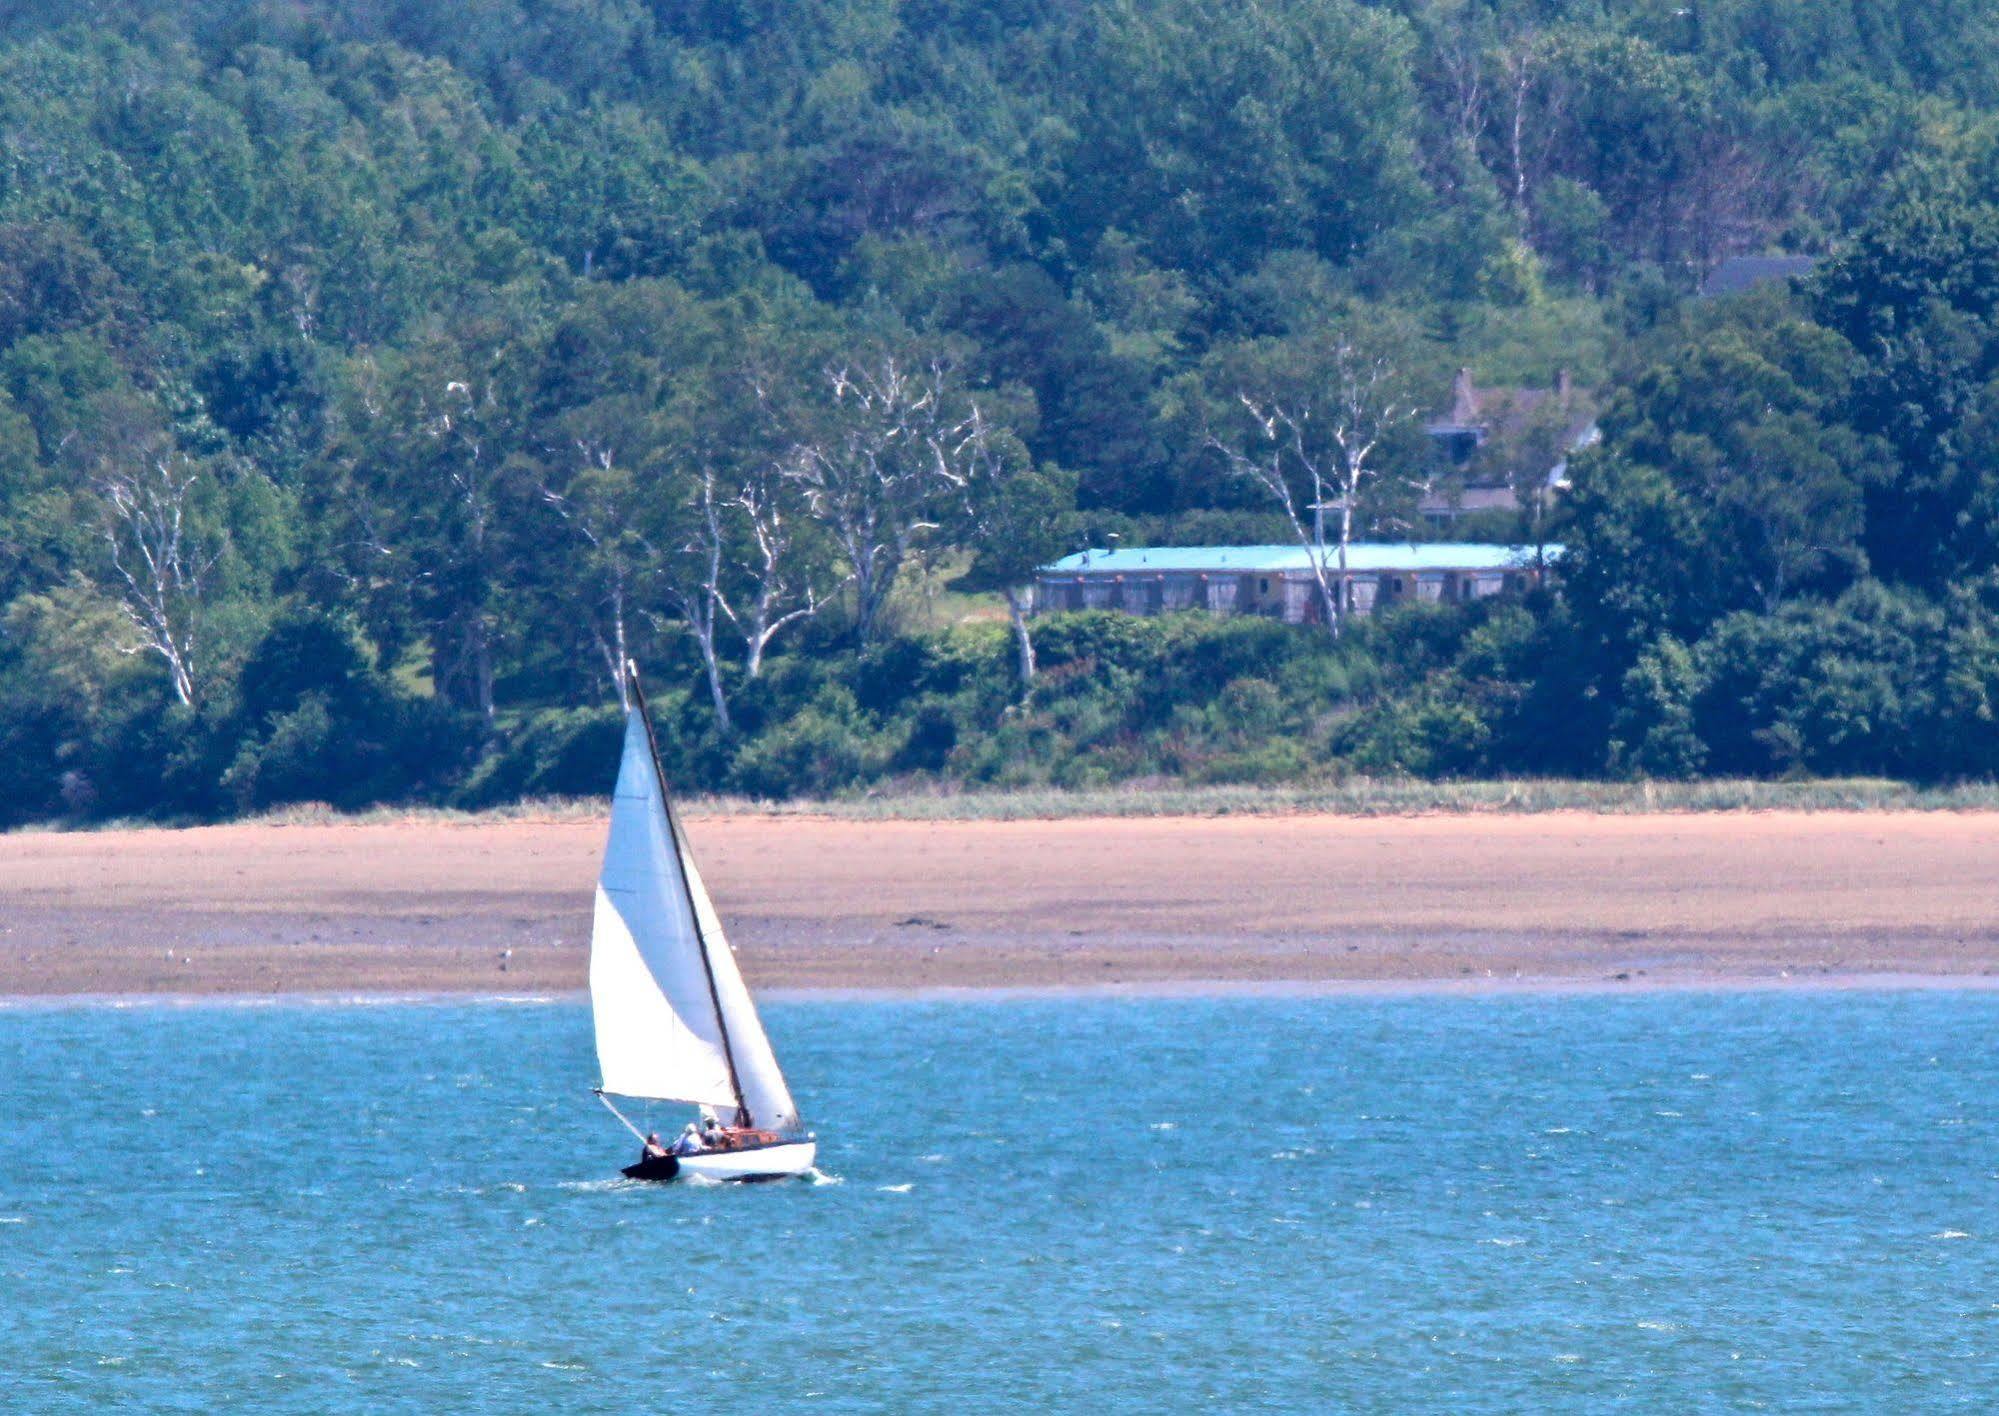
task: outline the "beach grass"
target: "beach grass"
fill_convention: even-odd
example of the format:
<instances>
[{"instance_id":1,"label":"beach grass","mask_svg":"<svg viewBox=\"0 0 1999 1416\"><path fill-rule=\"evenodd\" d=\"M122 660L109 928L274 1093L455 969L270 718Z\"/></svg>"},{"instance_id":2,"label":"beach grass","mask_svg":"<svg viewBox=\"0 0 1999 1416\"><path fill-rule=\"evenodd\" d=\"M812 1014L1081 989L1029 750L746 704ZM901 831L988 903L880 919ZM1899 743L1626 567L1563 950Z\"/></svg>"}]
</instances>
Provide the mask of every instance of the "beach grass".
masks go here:
<instances>
[{"instance_id":1,"label":"beach grass","mask_svg":"<svg viewBox=\"0 0 1999 1416\"><path fill-rule=\"evenodd\" d=\"M1746 812L1999 811L1999 782L1932 786L1869 778L1784 781L1602 782L1556 779L1433 782L1393 779L1351 778L1318 783L1283 785L1190 785L1156 781L1090 788L976 789L924 784L822 799L763 800L730 795L692 796L679 803L687 816L792 816L855 820L976 821L1119 817L1327 814L1358 816L1574 812L1608 814ZM603 797L534 798L474 811L429 807L383 806L346 814L312 802L245 818L254 824L289 825L418 821L477 823L516 821L553 822L602 820L607 808ZM100 829L161 823L106 822Z\"/></svg>"}]
</instances>

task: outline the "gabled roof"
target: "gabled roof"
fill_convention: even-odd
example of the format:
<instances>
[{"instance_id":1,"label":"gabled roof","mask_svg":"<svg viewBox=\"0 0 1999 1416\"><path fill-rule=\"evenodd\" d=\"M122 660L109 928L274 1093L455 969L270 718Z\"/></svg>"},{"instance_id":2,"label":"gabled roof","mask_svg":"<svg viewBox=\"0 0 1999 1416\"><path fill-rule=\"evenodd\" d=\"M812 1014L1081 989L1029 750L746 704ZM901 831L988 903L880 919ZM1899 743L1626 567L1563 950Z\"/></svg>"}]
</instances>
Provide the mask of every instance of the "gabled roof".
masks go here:
<instances>
[{"instance_id":1,"label":"gabled roof","mask_svg":"<svg viewBox=\"0 0 1999 1416\"><path fill-rule=\"evenodd\" d=\"M1064 557L1043 568L1043 574L1222 573L1252 574L1312 571L1311 553L1299 546L1266 545L1222 547L1158 547L1087 551ZM1357 572L1492 571L1527 567L1535 561L1534 547L1481 543L1353 543L1348 546L1347 567ZM1336 563L1337 549L1328 546L1324 552L1329 564ZM1549 560L1559 558L1562 547L1545 547Z\"/></svg>"},{"instance_id":2,"label":"gabled roof","mask_svg":"<svg viewBox=\"0 0 1999 1416\"><path fill-rule=\"evenodd\" d=\"M1505 437L1519 430L1548 408L1561 418L1563 445L1570 451L1580 450L1597 436L1592 399L1572 385L1566 370L1560 371L1554 384L1548 387L1482 387L1476 384L1469 368L1461 368L1453 381L1451 407L1425 423L1425 431L1435 439L1467 437L1482 445L1489 436Z\"/></svg>"},{"instance_id":3,"label":"gabled roof","mask_svg":"<svg viewBox=\"0 0 1999 1416\"><path fill-rule=\"evenodd\" d=\"M1475 382L1470 369L1461 367L1454 378L1450 408L1426 424L1426 429L1436 435L1457 432L1485 432L1497 426L1519 421L1533 414L1552 397L1565 407L1573 397L1564 372L1555 387L1482 387Z\"/></svg>"}]
</instances>

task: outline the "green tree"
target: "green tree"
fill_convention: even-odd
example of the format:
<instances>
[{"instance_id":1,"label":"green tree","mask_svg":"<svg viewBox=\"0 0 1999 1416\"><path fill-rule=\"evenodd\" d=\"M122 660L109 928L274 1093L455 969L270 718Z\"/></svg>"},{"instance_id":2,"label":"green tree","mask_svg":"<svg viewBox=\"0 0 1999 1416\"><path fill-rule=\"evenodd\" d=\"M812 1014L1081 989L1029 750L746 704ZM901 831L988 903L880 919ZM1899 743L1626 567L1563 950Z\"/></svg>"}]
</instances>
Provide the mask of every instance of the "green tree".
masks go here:
<instances>
[{"instance_id":1,"label":"green tree","mask_svg":"<svg viewBox=\"0 0 1999 1416\"><path fill-rule=\"evenodd\" d=\"M1626 675L1622 688L1622 702L1612 727L1610 765L1648 777L1678 779L1696 776L1708 752L1694 728L1694 700L1701 687L1701 676L1691 651L1669 634L1652 643Z\"/></svg>"},{"instance_id":2,"label":"green tree","mask_svg":"<svg viewBox=\"0 0 1999 1416\"><path fill-rule=\"evenodd\" d=\"M1999 510L1967 434L1984 391L1999 377L1999 205L1946 177L1926 182L1857 236L1820 277L1816 301L1818 317L1863 355L1852 396L1854 423L1884 439L1894 454L1889 474L1872 488L1868 499L1866 544L1871 563L1885 576L1934 590L1993 563L1991 526Z\"/></svg>"},{"instance_id":3,"label":"green tree","mask_svg":"<svg viewBox=\"0 0 1999 1416\"><path fill-rule=\"evenodd\" d=\"M1838 587L1867 565L1861 546L1864 494L1883 458L1880 448L1844 422L1858 360L1839 336L1789 314L1771 300L1738 311L1726 324L1697 326L1681 344L1637 374L1604 414L1604 436L1616 453L1665 471L1699 522L1708 592L1722 606L1751 605L1770 611L1802 589Z\"/></svg>"},{"instance_id":4,"label":"green tree","mask_svg":"<svg viewBox=\"0 0 1999 1416\"><path fill-rule=\"evenodd\" d=\"M1093 11L1076 75L1084 99L1065 173L1079 238L1088 243L1113 228L1142 239L1149 254L1167 264L1196 272L1243 269L1276 249L1306 249L1343 264L1420 205L1409 31L1395 16L1345 0L1284 0L1251 8L1218 0L1176 0L1151 6L1122 0Z\"/></svg>"},{"instance_id":5,"label":"green tree","mask_svg":"<svg viewBox=\"0 0 1999 1416\"><path fill-rule=\"evenodd\" d=\"M356 371L345 457L352 488L343 509L354 574L376 587L374 613L393 622L398 612L411 613L427 641L433 685L441 697L493 720L505 597L512 585L520 516L527 505L525 380L533 365L533 330L504 321L452 337L436 336L406 353L365 365Z\"/></svg>"},{"instance_id":6,"label":"green tree","mask_svg":"<svg viewBox=\"0 0 1999 1416\"><path fill-rule=\"evenodd\" d=\"M966 590L999 592L1006 604L1015 639L1018 674L1023 695L1029 690L1038 671L1028 615L1035 572L1071 549L1077 478L1053 464L1034 465L1024 445L1002 429L979 438L964 492L963 521L957 533L974 555L972 566L958 583Z\"/></svg>"}]
</instances>

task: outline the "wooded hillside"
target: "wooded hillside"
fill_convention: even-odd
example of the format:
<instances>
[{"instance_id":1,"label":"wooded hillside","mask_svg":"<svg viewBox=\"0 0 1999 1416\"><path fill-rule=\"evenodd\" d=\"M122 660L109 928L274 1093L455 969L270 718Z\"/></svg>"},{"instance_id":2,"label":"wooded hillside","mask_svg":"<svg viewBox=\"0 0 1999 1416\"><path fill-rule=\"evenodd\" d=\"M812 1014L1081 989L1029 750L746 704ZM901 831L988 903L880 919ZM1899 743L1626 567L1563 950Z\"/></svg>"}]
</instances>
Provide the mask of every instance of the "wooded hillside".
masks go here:
<instances>
[{"instance_id":1,"label":"wooded hillside","mask_svg":"<svg viewBox=\"0 0 1999 1416\"><path fill-rule=\"evenodd\" d=\"M616 662L631 653L655 683L674 769L696 785L780 796L932 774L978 783L1268 779L1359 771L1446 775L1879 773L1930 780L1993 775L1999 751L1999 11L1979 0L1569 4L1191 0L709 0L343 0L22 0L0 18L0 818L221 814L295 800L489 802L526 793L601 790L615 753ZM1266 623L1061 616L1018 624L1011 591L1037 563L1087 544L1289 539L1298 507L1345 487L1360 537L1434 535L1411 507L1449 478L1421 431L1462 367L1491 387L1548 386L1565 370L1601 410L1602 444L1572 459L1573 488L1547 518L1488 519L1478 533L1569 544L1555 592L1468 607L1412 607L1326 635ZM1725 256L1772 251L1820 257L1812 276L1714 300L1697 293ZM1537 468L1544 428L1502 453Z\"/></svg>"}]
</instances>

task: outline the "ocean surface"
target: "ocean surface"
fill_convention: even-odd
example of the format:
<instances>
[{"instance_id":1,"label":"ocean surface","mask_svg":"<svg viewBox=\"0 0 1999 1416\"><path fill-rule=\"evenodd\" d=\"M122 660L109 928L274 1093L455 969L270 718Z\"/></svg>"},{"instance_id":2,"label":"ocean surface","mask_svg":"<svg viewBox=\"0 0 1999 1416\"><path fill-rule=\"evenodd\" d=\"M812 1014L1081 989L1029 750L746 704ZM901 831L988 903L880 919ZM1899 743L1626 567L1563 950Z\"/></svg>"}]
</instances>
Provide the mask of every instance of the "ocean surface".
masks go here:
<instances>
[{"instance_id":1,"label":"ocean surface","mask_svg":"<svg viewBox=\"0 0 1999 1416\"><path fill-rule=\"evenodd\" d=\"M532 1410L1141 1411L1195 1404L1243 1411L1993 1410L1999 1380L1999 993L1712 993L1630 996L1053 998L777 1001L766 1017L823 1149L821 1179L752 1187L648 1187L614 1180L635 1146L596 1102L588 1014L576 1003L9 1006L0 1010L0 1406L8 1410Z\"/></svg>"}]
</instances>

